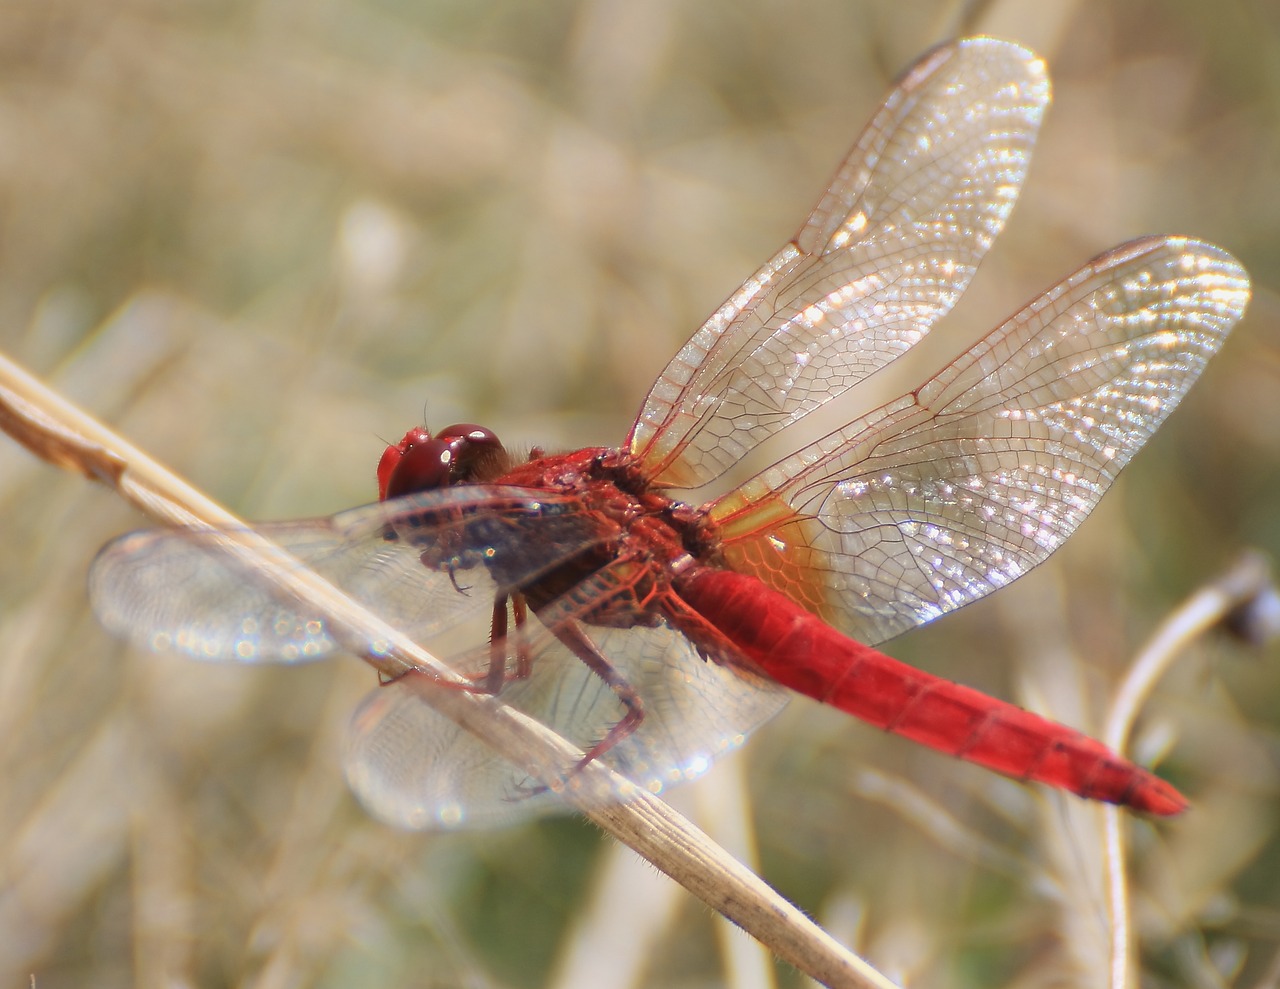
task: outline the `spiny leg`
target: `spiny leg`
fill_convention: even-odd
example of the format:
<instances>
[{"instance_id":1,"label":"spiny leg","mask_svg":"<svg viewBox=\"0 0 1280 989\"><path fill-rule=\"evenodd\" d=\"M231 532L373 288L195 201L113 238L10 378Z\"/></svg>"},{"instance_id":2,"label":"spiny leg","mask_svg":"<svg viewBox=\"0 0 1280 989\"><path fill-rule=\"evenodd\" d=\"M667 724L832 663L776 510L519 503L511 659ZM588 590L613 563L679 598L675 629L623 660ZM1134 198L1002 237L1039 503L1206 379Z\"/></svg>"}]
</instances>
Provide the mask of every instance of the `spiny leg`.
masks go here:
<instances>
[{"instance_id":1,"label":"spiny leg","mask_svg":"<svg viewBox=\"0 0 1280 989\"><path fill-rule=\"evenodd\" d=\"M439 686L496 696L509 679L527 679L533 669L527 636L528 606L523 595L517 592L512 594L498 593L495 597L491 615L491 628L488 665L485 672L462 673L464 681L451 680L433 676L425 671L412 669L393 675L379 673L380 684L384 686L410 675L423 675ZM515 669L511 677L507 675L508 646L513 638L515 649ZM514 621L514 634L509 637L508 602Z\"/></svg>"},{"instance_id":2,"label":"spiny leg","mask_svg":"<svg viewBox=\"0 0 1280 989\"><path fill-rule=\"evenodd\" d=\"M577 771L603 755L634 732L644 720L644 708L642 698L583 632L579 622L571 620L558 625L555 632L557 638L595 675L614 693L625 710L622 718L611 726L603 738L590 748L573 769Z\"/></svg>"},{"instance_id":3,"label":"spiny leg","mask_svg":"<svg viewBox=\"0 0 1280 989\"><path fill-rule=\"evenodd\" d=\"M508 603L514 620L515 670L510 679L527 679L531 673L532 661L529 651L526 626L527 620L527 604L523 595L518 592L509 595L500 591L495 597L492 613L490 643L490 656L488 672L484 678L484 692L493 695L497 695L507 681L508 646L509 642Z\"/></svg>"}]
</instances>

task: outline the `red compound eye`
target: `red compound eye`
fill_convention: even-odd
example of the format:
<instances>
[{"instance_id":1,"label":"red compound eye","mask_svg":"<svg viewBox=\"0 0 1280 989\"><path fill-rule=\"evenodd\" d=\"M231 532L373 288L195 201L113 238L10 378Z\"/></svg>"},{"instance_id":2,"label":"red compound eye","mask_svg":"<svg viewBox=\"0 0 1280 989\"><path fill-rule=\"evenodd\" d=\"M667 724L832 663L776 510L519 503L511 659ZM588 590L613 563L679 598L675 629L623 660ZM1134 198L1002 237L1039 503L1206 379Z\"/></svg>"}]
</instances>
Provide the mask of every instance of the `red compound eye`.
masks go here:
<instances>
[{"instance_id":1,"label":"red compound eye","mask_svg":"<svg viewBox=\"0 0 1280 989\"><path fill-rule=\"evenodd\" d=\"M406 452L411 448L419 444L428 442L432 439L429 431L421 427L416 427L407 432L399 443L387 446L379 462L377 469L379 500L386 500L394 471Z\"/></svg>"},{"instance_id":2,"label":"red compound eye","mask_svg":"<svg viewBox=\"0 0 1280 989\"><path fill-rule=\"evenodd\" d=\"M447 444L438 440L431 441L411 447L403 452L391 472L383 497L390 498L446 487L450 481L452 452Z\"/></svg>"},{"instance_id":3,"label":"red compound eye","mask_svg":"<svg viewBox=\"0 0 1280 989\"><path fill-rule=\"evenodd\" d=\"M503 449L495 433L482 426L463 423L445 427L434 438L426 428L417 427L409 431L399 443L386 449L378 465L378 475L380 500L436 489L473 480L478 467L487 460L501 456Z\"/></svg>"},{"instance_id":4,"label":"red compound eye","mask_svg":"<svg viewBox=\"0 0 1280 989\"><path fill-rule=\"evenodd\" d=\"M485 427L467 423L447 426L437 433L437 439L449 442L453 455L450 483L463 483L475 480L480 467L486 462L490 462L504 453L502 445L495 433Z\"/></svg>"}]
</instances>

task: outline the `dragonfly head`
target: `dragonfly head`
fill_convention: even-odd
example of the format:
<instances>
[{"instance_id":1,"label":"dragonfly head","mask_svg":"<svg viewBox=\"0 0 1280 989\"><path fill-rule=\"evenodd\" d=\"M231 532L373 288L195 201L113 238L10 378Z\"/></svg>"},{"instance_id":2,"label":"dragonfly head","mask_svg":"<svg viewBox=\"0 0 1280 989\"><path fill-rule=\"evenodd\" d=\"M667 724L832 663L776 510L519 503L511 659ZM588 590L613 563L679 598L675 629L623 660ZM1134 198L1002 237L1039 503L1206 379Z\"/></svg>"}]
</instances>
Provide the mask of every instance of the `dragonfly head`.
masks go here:
<instances>
[{"instance_id":1,"label":"dragonfly head","mask_svg":"<svg viewBox=\"0 0 1280 989\"><path fill-rule=\"evenodd\" d=\"M424 427L411 428L398 444L388 446L381 457L377 471L380 501L459 484L486 480L500 471L505 459L505 451L495 433L485 427L463 423L448 426L433 435Z\"/></svg>"}]
</instances>

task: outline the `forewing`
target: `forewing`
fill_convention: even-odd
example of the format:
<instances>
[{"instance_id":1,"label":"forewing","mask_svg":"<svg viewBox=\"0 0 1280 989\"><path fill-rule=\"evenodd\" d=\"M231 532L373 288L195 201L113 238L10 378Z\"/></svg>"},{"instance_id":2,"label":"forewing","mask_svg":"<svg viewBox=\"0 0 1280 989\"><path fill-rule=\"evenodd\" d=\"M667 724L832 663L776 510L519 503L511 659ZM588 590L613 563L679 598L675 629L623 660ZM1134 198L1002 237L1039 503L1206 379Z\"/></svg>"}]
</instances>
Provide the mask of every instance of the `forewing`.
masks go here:
<instances>
[{"instance_id":1,"label":"forewing","mask_svg":"<svg viewBox=\"0 0 1280 989\"><path fill-rule=\"evenodd\" d=\"M1181 399L1247 306L1250 285L1240 264L1219 248L1182 238L1147 238L1102 255L1023 310L917 390L792 455L709 508L722 529L729 563L799 600L844 632L872 645L961 606L1011 581L1047 557L1083 520L1121 469Z\"/></svg>"},{"instance_id":2,"label":"forewing","mask_svg":"<svg viewBox=\"0 0 1280 989\"><path fill-rule=\"evenodd\" d=\"M183 529L146 530L121 537L102 549L91 569L89 583L91 604L105 628L146 647L176 650L199 659L263 662L294 662L323 658L338 649L361 652L372 644L347 641L315 607L288 597L264 573L270 566L311 569L404 634L422 643L475 616L487 621L497 594L509 592L613 534L599 518L582 513L576 499L515 488L473 486L447 489L353 509L328 518L264 525L247 532Z\"/></svg>"},{"instance_id":3,"label":"forewing","mask_svg":"<svg viewBox=\"0 0 1280 989\"><path fill-rule=\"evenodd\" d=\"M916 343L957 300L1010 212L1024 177L1034 141L1050 92L1043 62L1023 47L991 39L971 39L932 51L904 76L872 120L800 232L714 314L674 358L655 383L629 436L628 446L658 487L695 487L714 479L768 436L839 395Z\"/></svg>"},{"instance_id":4,"label":"forewing","mask_svg":"<svg viewBox=\"0 0 1280 989\"><path fill-rule=\"evenodd\" d=\"M348 783L371 813L390 824L407 828L479 827L565 808L561 796L539 785L474 735L434 711L417 694L411 680L398 680L371 693L354 715L346 758ZM637 693L643 705L643 719L634 732L599 757L633 785L651 793L702 774L716 757L741 745L750 730L777 712L788 698L784 691L743 671L742 664L720 665L702 657L688 637L663 620L654 625L619 628L580 625L615 672ZM600 741L626 713L616 694L545 627L538 627L526 647L532 661L531 676L508 681L499 694L503 703L541 722L584 751ZM608 577L601 574L594 588L591 581L541 613L550 625L581 619L587 601L604 599ZM461 664L476 669L491 653L485 647ZM601 802L626 798L624 790L590 795ZM565 783L572 786L573 762L564 765ZM506 653L514 655L517 645L507 642Z\"/></svg>"}]
</instances>

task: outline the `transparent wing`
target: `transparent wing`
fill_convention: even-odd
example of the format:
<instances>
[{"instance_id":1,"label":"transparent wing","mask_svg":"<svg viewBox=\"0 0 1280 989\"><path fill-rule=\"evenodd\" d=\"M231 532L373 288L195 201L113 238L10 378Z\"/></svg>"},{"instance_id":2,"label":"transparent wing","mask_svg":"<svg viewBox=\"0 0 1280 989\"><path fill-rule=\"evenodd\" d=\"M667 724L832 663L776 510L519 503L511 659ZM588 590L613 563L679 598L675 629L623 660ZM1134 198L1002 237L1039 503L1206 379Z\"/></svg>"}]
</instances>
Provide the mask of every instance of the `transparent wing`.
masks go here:
<instances>
[{"instance_id":1,"label":"transparent wing","mask_svg":"<svg viewBox=\"0 0 1280 989\"><path fill-rule=\"evenodd\" d=\"M1246 308L1250 284L1241 266L1220 248L1182 238L1147 238L1100 256L1016 315L918 389L792 455L709 507L721 527L731 567L760 577L855 638L874 644L964 605L1006 584L1046 558L1084 520L1117 474L1178 403Z\"/></svg>"},{"instance_id":2,"label":"transparent wing","mask_svg":"<svg viewBox=\"0 0 1280 989\"><path fill-rule=\"evenodd\" d=\"M348 782L370 813L391 824L412 829L489 826L564 808L557 793L537 790L535 782L476 737L426 706L409 683L401 679L371 692L354 716L345 760ZM582 630L613 669L642 698L644 718L634 732L600 756L599 760L651 794L704 773L716 757L741 745L750 730L780 710L788 696L781 688L743 672L741 664L721 665L703 658L685 635L664 621L650 627L613 628L583 625ZM533 667L529 678L509 680L499 694L503 703L545 724L584 751L600 741L626 714L616 694L545 627L527 645ZM539 614L550 623L574 620L584 608L567 597ZM486 647L459 664L478 670L490 655Z\"/></svg>"},{"instance_id":3,"label":"transparent wing","mask_svg":"<svg viewBox=\"0 0 1280 989\"><path fill-rule=\"evenodd\" d=\"M765 438L837 396L914 345L954 304L1013 208L1050 92L1043 61L1022 47L993 39L972 39L932 51L903 77L865 130L799 234L731 297L684 346L656 381L628 438L628 447L658 487L695 487L714 479Z\"/></svg>"},{"instance_id":4,"label":"transparent wing","mask_svg":"<svg viewBox=\"0 0 1280 989\"><path fill-rule=\"evenodd\" d=\"M328 518L263 526L252 530L278 546L270 562L311 568L405 634L431 648L461 674L482 682L496 653L510 664L499 698L586 750L603 738L626 713L616 694L555 637L560 622L575 622L609 664L642 698L644 717L636 731L605 754L603 761L649 791L701 774L717 755L742 743L748 731L782 707L785 693L742 670L704 660L693 643L655 611L636 627L598 627L589 623L614 598L625 598L628 584L607 569L587 576L560 599L539 606L536 618L492 647L488 642L495 600L529 586L557 566L617 536L609 522L579 511L579 500L514 487L458 487L360 508ZM93 606L105 627L147 646L178 650L201 659L292 662L321 658L337 650L360 651L372 644L344 642L322 615L286 598L260 571L261 548L244 555L245 532L171 529L136 532L106 546L91 568L90 589ZM376 816L405 827L476 826L558 808L552 793L531 796L532 781L479 739L432 710L403 680L371 693L354 717L346 768L354 791ZM515 677L521 657L531 660L527 677Z\"/></svg>"},{"instance_id":5,"label":"transparent wing","mask_svg":"<svg viewBox=\"0 0 1280 989\"><path fill-rule=\"evenodd\" d=\"M604 519L582 513L576 499L516 488L472 486L442 490L353 509L327 518L263 525L252 530L278 547L265 549L269 560L286 567L307 566L417 642L433 639L470 618L487 621L496 596L531 581L614 533ZM368 643L342 643L323 617L287 597L263 575L259 557L242 552L247 533L158 528L129 534L108 544L94 561L89 578L90 601L104 627L146 647L176 650L199 659L263 662L294 662L323 658L339 648L361 652Z\"/></svg>"}]
</instances>

